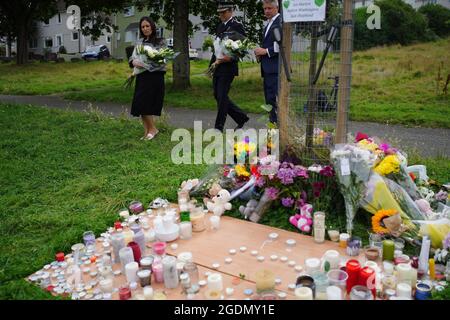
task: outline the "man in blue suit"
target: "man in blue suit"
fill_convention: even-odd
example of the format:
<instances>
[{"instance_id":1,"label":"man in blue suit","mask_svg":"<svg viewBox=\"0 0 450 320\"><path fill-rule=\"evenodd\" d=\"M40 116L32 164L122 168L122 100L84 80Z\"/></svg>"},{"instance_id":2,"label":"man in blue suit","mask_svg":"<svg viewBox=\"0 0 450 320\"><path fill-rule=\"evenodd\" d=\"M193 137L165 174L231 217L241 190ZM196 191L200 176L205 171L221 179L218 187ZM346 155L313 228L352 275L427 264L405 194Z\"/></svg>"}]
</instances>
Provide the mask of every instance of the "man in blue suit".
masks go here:
<instances>
[{"instance_id":1,"label":"man in blue suit","mask_svg":"<svg viewBox=\"0 0 450 320\"><path fill-rule=\"evenodd\" d=\"M279 5L277 0L263 0L264 14L268 21L267 25L264 29L262 47L254 49L258 60L261 64L261 74L264 80L264 92L266 104L272 105L272 109L269 114L270 122L276 124L278 120L277 117L277 103L278 89L279 67L279 46L274 37L273 30L278 27L281 32L281 17L279 13Z\"/></svg>"}]
</instances>

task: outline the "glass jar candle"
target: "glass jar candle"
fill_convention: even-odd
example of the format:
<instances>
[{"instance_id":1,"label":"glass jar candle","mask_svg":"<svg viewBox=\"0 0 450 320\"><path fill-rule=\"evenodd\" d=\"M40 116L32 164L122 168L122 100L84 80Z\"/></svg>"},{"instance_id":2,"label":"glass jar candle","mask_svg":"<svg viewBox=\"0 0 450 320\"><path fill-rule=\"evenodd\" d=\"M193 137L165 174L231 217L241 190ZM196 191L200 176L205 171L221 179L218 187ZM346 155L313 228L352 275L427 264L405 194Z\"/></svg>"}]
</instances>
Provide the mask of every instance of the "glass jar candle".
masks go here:
<instances>
[{"instance_id":1,"label":"glass jar candle","mask_svg":"<svg viewBox=\"0 0 450 320\"><path fill-rule=\"evenodd\" d=\"M125 273L125 265L129 263L134 261L134 259L133 250L129 247L125 247L121 249L120 250L119 252L120 262L122 266L122 272Z\"/></svg>"},{"instance_id":2,"label":"glass jar candle","mask_svg":"<svg viewBox=\"0 0 450 320\"><path fill-rule=\"evenodd\" d=\"M340 234L338 230L328 230L328 235L331 241L336 242L338 242L340 237Z\"/></svg>"},{"instance_id":3,"label":"glass jar candle","mask_svg":"<svg viewBox=\"0 0 450 320\"><path fill-rule=\"evenodd\" d=\"M305 269L306 273L311 275L311 274L315 272L320 271L321 262L320 259L316 258L307 258L309 259L305 259Z\"/></svg>"},{"instance_id":4,"label":"glass jar candle","mask_svg":"<svg viewBox=\"0 0 450 320\"><path fill-rule=\"evenodd\" d=\"M187 240L192 238L192 225L190 221L184 221L179 224L180 228L180 239Z\"/></svg>"},{"instance_id":5,"label":"glass jar candle","mask_svg":"<svg viewBox=\"0 0 450 320\"><path fill-rule=\"evenodd\" d=\"M275 276L273 272L269 270L264 269L257 272L255 276L256 287L257 293L261 293L265 291L270 291L274 290L275 286Z\"/></svg>"},{"instance_id":6,"label":"glass jar candle","mask_svg":"<svg viewBox=\"0 0 450 320\"><path fill-rule=\"evenodd\" d=\"M154 244L153 242L152 248L153 254L156 256L163 257L165 256L165 252L167 245L165 242L155 242Z\"/></svg>"},{"instance_id":7,"label":"glass jar candle","mask_svg":"<svg viewBox=\"0 0 450 320\"><path fill-rule=\"evenodd\" d=\"M199 281L199 273L198 268L196 264L192 262L186 262L188 263L184 263L183 270L183 272L189 274L191 283L194 285L197 285Z\"/></svg>"},{"instance_id":8,"label":"glass jar candle","mask_svg":"<svg viewBox=\"0 0 450 320\"><path fill-rule=\"evenodd\" d=\"M334 250L327 250L324 255L322 260L324 261L322 263L323 267L323 271L327 272L330 270L339 268L339 264L340 256L338 251Z\"/></svg>"},{"instance_id":9,"label":"glass jar candle","mask_svg":"<svg viewBox=\"0 0 450 320\"><path fill-rule=\"evenodd\" d=\"M111 243L113 248L114 262L115 263L119 263L120 261L119 250L126 246L125 245L124 237L122 233L123 232L116 232L111 235Z\"/></svg>"},{"instance_id":10,"label":"glass jar candle","mask_svg":"<svg viewBox=\"0 0 450 320\"><path fill-rule=\"evenodd\" d=\"M141 258L141 252L140 247L137 242L131 241L133 242L128 243L128 248L129 246L132 250L133 252L134 261L139 263Z\"/></svg>"},{"instance_id":11,"label":"glass jar candle","mask_svg":"<svg viewBox=\"0 0 450 320\"><path fill-rule=\"evenodd\" d=\"M305 287L307 287L311 289L313 296L315 295L316 286L315 285L314 278L310 276L306 275L301 275L303 276L299 276L296 281L296 288Z\"/></svg>"},{"instance_id":12,"label":"glass jar candle","mask_svg":"<svg viewBox=\"0 0 450 320\"><path fill-rule=\"evenodd\" d=\"M308 287L297 287L294 292L296 301L297 300L313 300L313 291Z\"/></svg>"},{"instance_id":13,"label":"glass jar candle","mask_svg":"<svg viewBox=\"0 0 450 320\"><path fill-rule=\"evenodd\" d=\"M336 270L330 270L327 274L328 281L330 285L340 287L344 293L346 289L346 285L348 277L348 273L344 271L339 269L334 269Z\"/></svg>"},{"instance_id":14,"label":"glass jar candle","mask_svg":"<svg viewBox=\"0 0 450 320\"><path fill-rule=\"evenodd\" d=\"M347 242L347 247L346 249L347 255L352 256L358 256L359 254L359 252L362 246L362 242L361 238L356 236L353 236L349 238Z\"/></svg>"},{"instance_id":15,"label":"glass jar candle","mask_svg":"<svg viewBox=\"0 0 450 320\"><path fill-rule=\"evenodd\" d=\"M88 246L95 245L95 235L93 231L87 231L83 233L83 240L86 247Z\"/></svg>"},{"instance_id":16,"label":"glass jar candle","mask_svg":"<svg viewBox=\"0 0 450 320\"><path fill-rule=\"evenodd\" d=\"M325 213L320 211L314 213L313 218L313 229L314 241L317 243L323 243L325 240Z\"/></svg>"},{"instance_id":17,"label":"glass jar candle","mask_svg":"<svg viewBox=\"0 0 450 320\"><path fill-rule=\"evenodd\" d=\"M367 287L359 285L355 285L351 290L350 295L350 300L372 300L374 299L372 293Z\"/></svg>"},{"instance_id":18,"label":"glass jar candle","mask_svg":"<svg viewBox=\"0 0 450 320\"><path fill-rule=\"evenodd\" d=\"M346 262L346 271L348 275L346 286L347 290L347 293L350 293L351 289L359 283L359 275L361 267L361 266L358 260L353 259Z\"/></svg>"},{"instance_id":19,"label":"glass jar candle","mask_svg":"<svg viewBox=\"0 0 450 320\"><path fill-rule=\"evenodd\" d=\"M124 285L119 288L119 296L120 300L129 300L131 297L131 291L129 287L130 286Z\"/></svg>"},{"instance_id":20,"label":"glass jar candle","mask_svg":"<svg viewBox=\"0 0 450 320\"><path fill-rule=\"evenodd\" d=\"M142 203L138 201L134 201L130 203L129 208L130 212L132 212L134 214L138 214L144 211L144 208Z\"/></svg>"},{"instance_id":21,"label":"glass jar candle","mask_svg":"<svg viewBox=\"0 0 450 320\"><path fill-rule=\"evenodd\" d=\"M127 281L129 284L138 281L137 274L138 269L139 271L139 267L137 262L133 261L125 265L125 273Z\"/></svg>"},{"instance_id":22,"label":"glass jar candle","mask_svg":"<svg viewBox=\"0 0 450 320\"><path fill-rule=\"evenodd\" d=\"M147 269L143 270L139 270L137 273L137 277L139 280L140 286L143 288L147 286L151 285L151 271Z\"/></svg>"},{"instance_id":23,"label":"glass jar candle","mask_svg":"<svg viewBox=\"0 0 450 320\"><path fill-rule=\"evenodd\" d=\"M223 289L223 284L222 275L218 273L213 273L209 275L207 279L207 286L210 291L217 292L221 292Z\"/></svg>"},{"instance_id":24,"label":"glass jar candle","mask_svg":"<svg viewBox=\"0 0 450 320\"><path fill-rule=\"evenodd\" d=\"M339 236L339 245L340 247L345 249L346 247L347 249L347 244L348 240L350 237L350 235L346 233L341 233Z\"/></svg>"},{"instance_id":25,"label":"glass jar candle","mask_svg":"<svg viewBox=\"0 0 450 320\"><path fill-rule=\"evenodd\" d=\"M364 247L364 252L367 260L374 261L378 259L380 255L380 251L378 247L370 246L370 245Z\"/></svg>"},{"instance_id":26,"label":"glass jar candle","mask_svg":"<svg viewBox=\"0 0 450 320\"><path fill-rule=\"evenodd\" d=\"M145 235L143 231L144 230L140 230L134 234L133 241L139 245L140 250L141 254L144 254L146 249L146 244Z\"/></svg>"},{"instance_id":27,"label":"glass jar candle","mask_svg":"<svg viewBox=\"0 0 450 320\"><path fill-rule=\"evenodd\" d=\"M361 285L366 287L372 292L374 299L376 296L376 274L375 270L371 268L366 266L360 270L359 277L359 285Z\"/></svg>"},{"instance_id":28,"label":"glass jar candle","mask_svg":"<svg viewBox=\"0 0 450 320\"><path fill-rule=\"evenodd\" d=\"M155 259L152 265L152 269L154 277L155 282L158 283L163 283L164 281L163 270L163 266L161 260L155 258Z\"/></svg>"},{"instance_id":29,"label":"glass jar candle","mask_svg":"<svg viewBox=\"0 0 450 320\"><path fill-rule=\"evenodd\" d=\"M313 277L315 286L314 299L319 300L326 300L326 289L329 285L328 279L325 273L321 272L317 272L315 273L314 273L312 277Z\"/></svg>"},{"instance_id":30,"label":"glass jar candle","mask_svg":"<svg viewBox=\"0 0 450 320\"><path fill-rule=\"evenodd\" d=\"M148 256L141 258L140 263L141 268L144 270L152 270L152 264L154 260L154 257L152 256Z\"/></svg>"},{"instance_id":31,"label":"glass jar candle","mask_svg":"<svg viewBox=\"0 0 450 320\"><path fill-rule=\"evenodd\" d=\"M336 286L329 286L326 288L327 300L342 300L342 296L343 290L340 288Z\"/></svg>"},{"instance_id":32,"label":"glass jar candle","mask_svg":"<svg viewBox=\"0 0 450 320\"><path fill-rule=\"evenodd\" d=\"M199 208L195 208L195 209L191 211L190 218L192 225L192 231L196 232L200 232L205 230L206 229L205 218L205 213L204 213L202 208L201 207Z\"/></svg>"},{"instance_id":33,"label":"glass jar candle","mask_svg":"<svg viewBox=\"0 0 450 320\"><path fill-rule=\"evenodd\" d=\"M171 289L178 287L179 283L179 279L176 265L177 261L176 257L171 256L167 256L162 259L163 270L164 284L166 288Z\"/></svg>"}]
</instances>

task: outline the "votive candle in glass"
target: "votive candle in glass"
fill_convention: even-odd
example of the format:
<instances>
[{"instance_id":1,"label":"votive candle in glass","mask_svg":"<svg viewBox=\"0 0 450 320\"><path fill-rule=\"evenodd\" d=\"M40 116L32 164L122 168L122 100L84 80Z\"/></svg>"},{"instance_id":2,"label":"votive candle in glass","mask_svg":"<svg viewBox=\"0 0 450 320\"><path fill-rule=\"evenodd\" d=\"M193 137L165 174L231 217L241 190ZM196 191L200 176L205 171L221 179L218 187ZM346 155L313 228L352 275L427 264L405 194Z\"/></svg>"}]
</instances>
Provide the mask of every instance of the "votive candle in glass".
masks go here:
<instances>
[{"instance_id":1,"label":"votive candle in glass","mask_svg":"<svg viewBox=\"0 0 450 320\"><path fill-rule=\"evenodd\" d=\"M129 287L130 286L124 285L119 288L119 296L120 300L129 300L131 297L131 291Z\"/></svg>"},{"instance_id":2,"label":"votive candle in glass","mask_svg":"<svg viewBox=\"0 0 450 320\"><path fill-rule=\"evenodd\" d=\"M139 270L137 273L137 277L142 288L151 285L151 271L147 269L143 270Z\"/></svg>"},{"instance_id":3,"label":"votive candle in glass","mask_svg":"<svg viewBox=\"0 0 450 320\"><path fill-rule=\"evenodd\" d=\"M398 297L406 298L411 299L412 295L412 289L410 284L408 283L402 282L397 284L397 288L396 292Z\"/></svg>"},{"instance_id":4,"label":"votive candle in glass","mask_svg":"<svg viewBox=\"0 0 450 320\"><path fill-rule=\"evenodd\" d=\"M327 274L328 281L330 285L340 287L344 293L345 289L346 291L346 285L348 277L348 276L347 272L339 269L333 269L335 270L330 270Z\"/></svg>"},{"instance_id":5,"label":"votive candle in glass","mask_svg":"<svg viewBox=\"0 0 450 320\"><path fill-rule=\"evenodd\" d=\"M394 253L395 245L393 241L391 240L384 240L383 243L383 260L392 261L394 260Z\"/></svg>"},{"instance_id":6,"label":"votive candle in glass","mask_svg":"<svg viewBox=\"0 0 450 320\"><path fill-rule=\"evenodd\" d=\"M189 274L191 281L191 282L193 285L197 285L199 281L199 273L198 268L196 264L192 262L188 262L183 264L183 272Z\"/></svg>"},{"instance_id":7,"label":"votive candle in glass","mask_svg":"<svg viewBox=\"0 0 450 320\"><path fill-rule=\"evenodd\" d=\"M187 240L192 238L192 225L190 221L184 221L179 224L180 228L180 239Z\"/></svg>"},{"instance_id":8,"label":"votive candle in glass","mask_svg":"<svg viewBox=\"0 0 450 320\"><path fill-rule=\"evenodd\" d=\"M330 270L339 268L339 260L340 256L338 251L334 250L327 250L324 255L323 259L324 267L324 271L327 272Z\"/></svg>"},{"instance_id":9,"label":"votive candle in glass","mask_svg":"<svg viewBox=\"0 0 450 320\"><path fill-rule=\"evenodd\" d=\"M152 269L154 276L155 282L158 283L163 283L164 281L164 276L163 267L162 263L160 259L155 259L155 260L152 265Z\"/></svg>"},{"instance_id":10,"label":"votive candle in glass","mask_svg":"<svg viewBox=\"0 0 450 320\"><path fill-rule=\"evenodd\" d=\"M334 286L330 286L326 288L327 300L342 300L342 291L340 287Z\"/></svg>"},{"instance_id":11,"label":"votive candle in glass","mask_svg":"<svg viewBox=\"0 0 450 320\"><path fill-rule=\"evenodd\" d=\"M328 235L331 241L336 242L338 242L340 237L340 234L338 230L328 230Z\"/></svg>"},{"instance_id":12,"label":"votive candle in glass","mask_svg":"<svg viewBox=\"0 0 450 320\"><path fill-rule=\"evenodd\" d=\"M317 271L320 271L320 267L321 263L320 259L316 258L309 258L305 260L305 269L306 273L311 274Z\"/></svg>"},{"instance_id":13,"label":"votive candle in glass","mask_svg":"<svg viewBox=\"0 0 450 320\"><path fill-rule=\"evenodd\" d=\"M140 263L141 268L144 270L152 270L152 264L154 260L154 257L152 256L149 256L141 258Z\"/></svg>"},{"instance_id":14,"label":"votive candle in glass","mask_svg":"<svg viewBox=\"0 0 450 320\"><path fill-rule=\"evenodd\" d=\"M345 249L346 247L347 249L347 244L348 240L350 237L350 235L346 233L341 233L339 236L339 245L340 247Z\"/></svg>"},{"instance_id":15,"label":"votive candle in glass","mask_svg":"<svg viewBox=\"0 0 450 320\"><path fill-rule=\"evenodd\" d=\"M358 260L352 259L346 262L346 271L348 275L348 277L346 286L347 290L347 293L350 293L351 289L359 283L359 275L361 267L361 266Z\"/></svg>"},{"instance_id":16,"label":"votive candle in glass","mask_svg":"<svg viewBox=\"0 0 450 320\"><path fill-rule=\"evenodd\" d=\"M323 243L325 240L325 213L320 211L314 213L313 218L313 231L314 241L317 243Z\"/></svg>"},{"instance_id":17,"label":"votive candle in glass","mask_svg":"<svg viewBox=\"0 0 450 320\"><path fill-rule=\"evenodd\" d=\"M380 255L380 249L376 247L370 246L365 246L364 249L365 255L367 260L374 261L378 259Z\"/></svg>"},{"instance_id":18,"label":"votive candle in glass","mask_svg":"<svg viewBox=\"0 0 450 320\"><path fill-rule=\"evenodd\" d=\"M178 287L179 283L178 271L176 266L177 260L175 257L171 256L167 256L163 258L162 262L163 268L164 284L166 288L171 289Z\"/></svg>"},{"instance_id":19,"label":"votive candle in glass","mask_svg":"<svg viewBox=\"0 0 450 320\"><path fill-rule=\"evenodd\" d=\"M374 297L375 299L376 295L376 274L375 270L369 267L365 267L361 269L360 268L359 278L359 282L358 284L366 287L370 290L371 290Z\"/></svg>"},{"instance_id":20,"label":"votive candle in glass","mask_svg":"<svg viewBox=\"0 0 450 320\"><path fill-rule=\"evenodd\" d=\"M164 242L154 242L152 246L153 254L157 256L161 256L161 257L165 255L165 252L167 244Z\"/></svg>"},{"instance_id":21,"label":"votive candle in glass","mask_svg":"<svg viewBox=\"0 0 450 320\"><path fill-rule=\"evenodd\" d=\"M213 273L209 275L207 279L207 283L208 289L212 291L221 292L223 289L223 282L221 274L217 273Z\"/></svg>"},{"instance_id":22,"label":"votive candle in glass","mask_svg":"<svg viewBox=\"0 0 450 320\"><path fill-rule=\"evenodd\" d=\"M128 247L132 248L134 259L135 262L139 263L141 258L141 250L139 244L133 241L129 243L128 242Z\"/></svg>"},{"instance_id":23,"label":"votive candle in glass","mask_svg":"<svg viewBox=\"0 0 450 320\"><path fill-rule=\"evenodd\" d=\"M87 231L83 233L83 240L86 247L91 245L95 245L95 235L93 231Z\"/></svg>"},{"instance_id":24,"label":"votive candle in glass","mask_svg":"<svg viewBox=\"0 0 450 320\"><path fill-rule=\"evenodd\" d=\"M125 245L124 237L122 233L123 232L116 232L111 235L111 243L113 247L114 261L114 263L119 263L120 261L119 250L126 246Z\"/></svg>"},{"instance_id":25,"label":"votive candle in glass","mask_svg":"<svg viewBox=\"0 0 450 320\"><path fill-rule=\"evenodd\" d=\"M349 238L347 242L347 247L346 249L347 255L352 256L358 256L359 254L359 252L362 246L362 242L360 237L354 236L353 236Z\"/></svg>"},{"instance_id":26,"label":"votive candle in glass","mask_svg":"<svg viewBox=\"0 0 450 320\"><path fill-rule=\"evenodd\" d=\"M138 232L134 234L134 236L133 241L137 243L139 246L141 254L144 254L146 249L146 243L144 231L140 230Z\"/></svg>"},{"instance_id":27,"label":"votive candle in glass","mask_svg":"<svg viewBox=\"0 0 450 320\"><path fill-rule=\"evenodd\" d=\"M136 282L138 281L137 272L139 269L138 263L134 261L125 265L125 270L126 278L128 283Z\"/></svg>"},{"instance_id":28,"label":"votive candle in glass","mask_svg":"<svg viewBox=\"0 0 450 320\"><path fill-rule=\"evenodd\" d=\"M295 296L297 300L313 300L313 293L310 287L299 287L295 289Z\"/></svg>"},{"instance_id":29,"label":"votive candle in glass","mask_svg":"<svg viewBox=\"0 0 450 320\"><path fill-rule=\"evenodd\" d=\"M205 213L204 213L202 208L195 208L195 209L191 211L190 218L192 225L192 231L196 232L200 232L205 230L206 226L205 221Z\"/></svg>"}]
</instances>

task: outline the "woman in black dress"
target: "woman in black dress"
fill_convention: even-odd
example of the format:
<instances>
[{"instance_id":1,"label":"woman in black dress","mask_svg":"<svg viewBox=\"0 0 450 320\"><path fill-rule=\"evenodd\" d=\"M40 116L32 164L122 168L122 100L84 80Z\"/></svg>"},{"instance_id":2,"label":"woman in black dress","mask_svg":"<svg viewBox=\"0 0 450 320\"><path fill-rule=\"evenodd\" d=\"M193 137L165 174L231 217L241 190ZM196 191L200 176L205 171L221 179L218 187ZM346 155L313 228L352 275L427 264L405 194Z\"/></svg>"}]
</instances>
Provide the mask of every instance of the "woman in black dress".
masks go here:
<instances>
[{"instance_id":1,"label":"woman in black dress","mask_svg":"<svg viewBox=\"0 0 450 320\"><path fill-rule=\"evenodd\" d=\"M160 116L162 111L165 89L164 76L166 72L166 64L161 65L154 63L147 64L140 61L136 52L136 47L140 45L150 46L159 50L162 46L162 41L156 37L156 24L148 17L142 17L139 24L140 28L140 39L135 47L132 55L129 60L130 67L144 68L146 70L136 76L136 82L131 111L131 115L142 118L145 132L141 139L152 140L159 131L155 126L154 116Z\"/></svg>"}]
</instances>

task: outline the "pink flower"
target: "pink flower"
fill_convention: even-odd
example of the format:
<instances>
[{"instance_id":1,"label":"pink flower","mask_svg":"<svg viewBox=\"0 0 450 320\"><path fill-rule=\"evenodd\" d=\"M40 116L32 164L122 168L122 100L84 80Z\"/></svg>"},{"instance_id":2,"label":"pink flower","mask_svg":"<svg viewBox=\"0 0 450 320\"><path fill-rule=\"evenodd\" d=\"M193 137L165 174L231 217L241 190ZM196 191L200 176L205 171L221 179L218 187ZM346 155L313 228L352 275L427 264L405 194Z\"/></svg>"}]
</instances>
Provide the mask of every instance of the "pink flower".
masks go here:
<instances>
[{"instance_id":1,"label":"pink flower","mask_svg":"<svg viewBox=\"0 0 450 320\"><path fill-rule=\"evenodd\" d=\"M277 188L273 187L270 187L266 189L267 195L271 200L276 200L278 195L279 191Z\"/></svg>"},{"instance_id":2,"label":"pink flower","mask_svg":"<svg viewBox=\"0 0 450 320\"><path fill-rule=\"evenodd\" d=\"M358 142L362 140L368 139L369 137L368 135L360 132L357 132L357 134L355 138L355 142Z\"/></svg>"}]
</instances>

